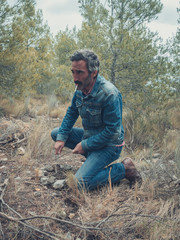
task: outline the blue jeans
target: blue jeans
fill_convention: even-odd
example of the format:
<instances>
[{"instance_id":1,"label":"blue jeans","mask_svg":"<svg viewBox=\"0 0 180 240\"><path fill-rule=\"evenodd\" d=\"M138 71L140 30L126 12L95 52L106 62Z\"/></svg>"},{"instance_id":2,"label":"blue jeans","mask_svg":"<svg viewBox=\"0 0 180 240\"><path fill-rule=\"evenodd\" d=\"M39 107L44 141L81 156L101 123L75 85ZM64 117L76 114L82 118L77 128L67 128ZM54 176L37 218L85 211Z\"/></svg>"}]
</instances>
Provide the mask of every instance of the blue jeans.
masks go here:
<instances>
[{"instance_id":1,"label":"blue jeans","mask_svg":"<svg viewBox=\"0 0 180 240\"><path fill-rule=\"evenodd\" d=\"M97 150L93 150L85 153L86 160L76 173L75 176L78 181L78 184L82 187L84 187L89 190L92 190L96 188L104 185L108 183L109 181L110 176L111 178L111 184L118 183L125 177L125 168L123 164L121 163L116 163L109 166L108 165L110 164L117 159L118 159L122 150L122 146L120 147L112 146L108 146ZM70 135L65 144L65 146L71 149L74 149L75 147L82 139L84 131L80 128L72 128ZM56 141L57 131L58 133L59 128L55 128L51 133L51 136L54 141Z\"/></svg>"}]
</instances>

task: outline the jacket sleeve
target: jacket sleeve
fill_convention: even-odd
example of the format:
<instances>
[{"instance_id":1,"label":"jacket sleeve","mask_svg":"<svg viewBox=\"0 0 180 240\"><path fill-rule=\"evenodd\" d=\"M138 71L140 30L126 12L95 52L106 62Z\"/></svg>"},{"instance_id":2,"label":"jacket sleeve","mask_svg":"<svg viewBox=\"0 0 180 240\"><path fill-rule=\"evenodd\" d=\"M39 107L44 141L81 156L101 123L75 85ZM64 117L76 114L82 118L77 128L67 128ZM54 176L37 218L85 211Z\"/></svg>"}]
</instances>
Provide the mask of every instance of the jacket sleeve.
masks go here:
<instances>
[{"instance_id":1,"label":"jacket sleeve","mask_svg":"<svg viewBox=\"0 0 180 240\"><path fill-rule=\"evenodd\" d=\"M82 141L82 146L83 150L87 151L89 150L98 149L103 147L107 145L107 144L110 139L117 139L121 132L122 122L122 99L120 94L114 93L108 96L104 102L103 107L103 114L102 116L104 125L105 125L104 129L101 132Z\"/></svg>"},{"instance_id":2,"label":"jacket sleeve","mask_svg":"<svg viewBox=\"0 0 180 240\"><path fill-rule=\"evenodd\" d=\"M75 93L72 99L71 107L70 105L68 108L65 117L64 117L61 125L58 132L57 136L56 141L64 141L64 142L68 139L69 135L70 132L77 119L79 115L78 109L77 109L75 101L76 97L76 93Z\"/></svg>"}]
</instances>

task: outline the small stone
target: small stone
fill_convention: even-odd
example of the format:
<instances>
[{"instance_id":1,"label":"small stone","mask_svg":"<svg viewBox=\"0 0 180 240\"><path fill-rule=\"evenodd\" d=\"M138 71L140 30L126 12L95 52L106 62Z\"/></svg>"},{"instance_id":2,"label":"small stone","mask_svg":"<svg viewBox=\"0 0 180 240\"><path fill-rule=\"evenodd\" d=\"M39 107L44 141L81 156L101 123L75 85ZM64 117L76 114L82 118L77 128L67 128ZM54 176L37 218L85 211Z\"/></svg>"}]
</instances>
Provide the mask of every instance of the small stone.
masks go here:
<instances>
[{"instance_id":1,"label":"small stone","mask_svg":"<svg viewBox=\"0 0 180 240\"><path fill-rule=\"evenodd\" d=\"M8 158L6 157L2 157L4 158L0 158L0 161L8 161Z\"/></svg>"},{"instance_id":2,"label":"small stone","mask_svg":"<svg viewBox=\"0 0 180 240\"><path fill-rule=\"evenodd\" d=\"M2 171L6 169L6 167L4 165L0 167L0 171Z\"/></svg>"},{"instance_id":3,"label":"small stone","mask_svg":"<svg viewBox=\"0 0 180 240\"><path fill-rule=\"evenodd\" d=\"M72 167L68 165L66 165L62 167L63 169L63 170L67 171L72 170Z\"/></svg>"},{"instance_id":4,"label":"small stone","mask_svg":"<svg viewBox=\"0 0 180 240\"><path fill-rule=\"evenodd\" d=\"M66 235L66 237L68 240L72 240L72 236L70 232L69 231Z\"/></svg>"},{"instance_id":5,"label":"small stone","mask_svg":"<svg viewBox=\"0 0 180 240\"><path fill-rule=\"evenodd\" d=\"M25 153L25 149L22 147L21 147L17 149L17 154L20 155L24 155Z\"/></svg>"},{"instance_id":6,"label":"small stone","mask_svg":"<svg viewBox=\"0 0 180 240\"><path fill-rule=\"evenodd\" d=\"M50 195L52 195L52 197L59 197L60 195L56 192L54 192Z\"/></svg>"},{"instance_id":7,"label":"small stone","mask_svg":"<svg viewBox=\"0 0 180 240\"><path fill-rule=\"evenodd\" d=\"M43 169L40 169L38 174L40 178L41 177L49 175L48 174L48 172L42 168Z\"/></svg>"},{"instance_id":8,"label":"small stone","mask_svg":"<svg viewBox=\"0 0 180 240\"><path fill-rule=\"evenodd\" d=\"M41 196L41 192L40 191L36 191L35 193L34 191L34 196L36 197L40 197Z\"/></svg>"},{"instance_id":9,"label":"small stone","mask_svg":"<svg viewBox=\"0 0 180 240\"><path fill-rule=\"evenodd\" d=\"M19 176L15 178L15 181L21 181L22 180L21 177L19 177Z\"/></svg>"},{"instance_id":10,"label":"small stone","mask_svg":"<svg viewBox=\"0 0 180 240\"><path fill-rule=\"evenodd\" d=\"M57 212L57 217L59 217L63 219L65 219L67 215L65 211L63 209Z\"/></svg>"},{"instance_id":11,"label":"small stone","mask_svg":"<svg viewBox=\"0 0 180 240\"><path fill-rule=\"evenodd\" d=\"M66 180L58 180L54 182L53 187L55 189L61 189L65 186Z\"/></svg>"},{"instance_id":12,"label":"small stone","mask_svg":"<svg viewBox=\"0 0 180 240\"><path fill-rule=\"evenodd\" d=\"M153 158L160 158L161 156L162 155L158 153L154 153Z\"/></svg>"},{"instance_id":13,"label":"small stone","mask_svg":"<svg viewBox=\"0 0 180 240\"><path fill-rule=\"evenodd\" d=\"M49 165L47 165L42 169L49 172L55 171L54 170L53 166Z\"/></svg>"},{"instance_id":14,"label":"small stone","mask_svg":"<svg viewBox=\"0 0 180 240\"><path fill-rule=\"evenodd\" d=\"M48 178L46 177L42 177L41 176L40 181L43 185L48 185Z\"/></svg>"},{"instance_id":15,"label":"small stone","mask_svg":"<svg viewBox=\"0 0 180 240\"><path fill-rule=\"evenodd\" d=\"M174 183L175 185L179 185L180 187L180 179L177 179Z\"/></svg>"},{"instance_id":16,"label":"small stone","mask_svg":"<svg viewBox=\"0 0 180 240\"><path fill-rule=\"evenodd\" d=\"M48 182L49 184L53 184L56 180L57 179L53 176L52 176L48 178Z\"/></svg>"}]
</instances>

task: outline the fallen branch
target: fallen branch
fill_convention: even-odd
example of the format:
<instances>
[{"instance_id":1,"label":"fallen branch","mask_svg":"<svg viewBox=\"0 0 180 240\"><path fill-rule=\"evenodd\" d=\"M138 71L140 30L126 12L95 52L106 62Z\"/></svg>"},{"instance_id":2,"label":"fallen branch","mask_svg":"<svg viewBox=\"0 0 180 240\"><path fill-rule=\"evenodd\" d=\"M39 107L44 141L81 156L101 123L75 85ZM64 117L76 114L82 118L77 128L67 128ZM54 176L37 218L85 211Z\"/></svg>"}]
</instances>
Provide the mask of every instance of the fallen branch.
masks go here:
<instances>
[{"instance_id":1,"label":"fallen branch","mask_svg":"<svg viewBox=\"0 0 180 240\"><path fill-rule=\"evenodd\" d=\"M17 142L11 143L11 145L15 145L21 143L26 140L28 139L26 138L22 138L24 139L19 140L19 138Z\"/></svg>"},{"instance_id":2,"label":"fallen branch","mask_svg":"<svg viewBox=\"0 0 180 240\"><path fill-rule=\"evenodd\" d=\"M87 231L94 230L101 230L101 228L87 226L83 226L72 222L66 220L60 219L54 217L46 216L36 215L38 216L27 217L29 218L23 218L19 220L21 221L25 221L34 219L41 218L53 220L59 222L68 224L82 229Z\"/></svg>"},{"instance_id":3,"label":"fallen branch","mask_svg":"<svg viewBox=\"0 0 180 240\"><path fill-rule=\"evenodd\" d=\"M5 140L0 142L1 145L5 145L5 144L13 142L15 139L16 138L11 138L13 139Z\"/></svg>"},{"instance_id":4,"label":"fallen branch","mask_svg":"<svg viewBox=\"0 0 180 240\"><path fill-rule=\"evenodd\" d=\"M58 239L54 237L51 237L57 235L55 236L61 237L60 239L66 239L58 235L51 232L46 232L42 231L35 227L30 225L25 222L26 221L39 218L47 219L52 220L59 222L68 224L73 226L87 231L87 232L91 232L93 230L101 230L101 228L87 226L83 226L69 221L56 218L47 216L34 216L26 218L15 218L8 215L4 213L0 212L0 217L8 220L14 222L16 222L34 230L40 233L52 238L53 239Z\"/></svg>"},{"instance_id":5,"label":"fallen branch","mask_svg":"<svg viewBox=\"0 0 180 240\"><path fill-rule=\"evenodd\" d=\"M1 222L0 223L0 231L2 239L3 240L5 239L4 232L3 233Z\"/></svg>"},{"instance_id":6,"label":"fallen branch","mask_svg":"<svg viewBox=\"0 0 180 240\"><path fill-rule=\"evenodd\" d=\"M39 229L26 223L22 221L20 220L22 219L15 218L1 212L0 213L0 217L1 217L13 222L16 222L25 226L28 228L29 228L48 237L55 240L62 240L60 239L64 240L68 238L63 237L65 236L55 234L51 232L46 232L42 231ZM54 236L56 235L57 237Z\"/></svg>"},{"instance_id":7,"label":"fallen branch","mask_svg":"<svg viewBox=\"0 0 180 240\"><path fill-rule=\"evenodd\" d=\"M125 213L123 214L112 214L112 216L136 216L148 218L152 218L152 219L164 221L165 220L170 220L179 222L180 220L180 218L175 218L177 217L172 218L168 217L170 218L166 217L167 218L153 215L148 215L136 213Z\"/></svg>"}]
</instances>

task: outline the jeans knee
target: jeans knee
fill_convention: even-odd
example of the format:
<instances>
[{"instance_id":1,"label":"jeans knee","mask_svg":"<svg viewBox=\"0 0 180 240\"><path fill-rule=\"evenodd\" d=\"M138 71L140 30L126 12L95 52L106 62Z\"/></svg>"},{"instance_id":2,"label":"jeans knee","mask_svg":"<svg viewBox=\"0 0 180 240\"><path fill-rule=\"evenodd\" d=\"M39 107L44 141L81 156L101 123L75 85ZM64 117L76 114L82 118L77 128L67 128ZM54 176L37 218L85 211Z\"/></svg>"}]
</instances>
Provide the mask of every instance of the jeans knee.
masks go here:
<instances>
[{"instance_id":1,"label":"jeans knee","mask_svg":"<svg viewBox=\"0 0 180 240\"><path fill-rule=\"evenodd\" d=\"M91 184L91 178L90 178L86 176L81 177L76 175L75 173L75 177L78 184L78 187L81 188L85 189L89 189Z\"/></svg>"}]
</instances>

